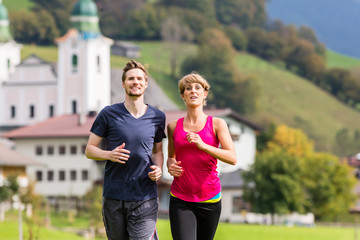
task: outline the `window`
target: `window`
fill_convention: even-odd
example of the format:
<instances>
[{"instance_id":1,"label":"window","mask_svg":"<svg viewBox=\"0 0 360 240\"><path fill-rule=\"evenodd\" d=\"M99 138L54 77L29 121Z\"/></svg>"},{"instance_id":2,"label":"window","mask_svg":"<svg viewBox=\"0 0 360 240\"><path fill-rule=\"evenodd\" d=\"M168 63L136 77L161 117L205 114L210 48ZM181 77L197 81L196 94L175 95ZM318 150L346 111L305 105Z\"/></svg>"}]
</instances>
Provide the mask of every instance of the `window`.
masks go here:
<instances>
[{"instance_id":1,"label":"window","mask_svg":"<svg viewBox=\"0 0 360 240\"><path fill-rule=\"evenodd\" d=\"M85 154L86 146L86 144L82 144L81 149L82 154Z\"/></svg>"},{"instance_id":2,"label":"window","mask_svg":"<svg viewBox=\"0 0 360 240\"><path fill-rule=\"evenodd\" d=\"M10 110L11 112L11 117L12 119L16 117L16 109L14 105L12 105Z\"/></svg>"},{"instance_id":3,"label":"window","mask_svg":"<svg viewBox=\"0 0 360 240\"><path fill-rule=\"evenodd\" d=\"M35 151L36 155L42 155L43 154L43 150L42 146L36 146Z\"/></svg>"},{"instance_id":4,"label":"window","mask_svg":"<svg viewBox=\"0 0 360 240\"><path fill-rule=\"evenodd\" d=\"M35 106L34 105L30 105L30 111L29 116L30 118L34 118L35 114Z\"/></svg>"},{"instance_id":5,"label":"window","mask_svg":"<svg viewBox=\"0 0 360 240\"><path fill-rule=\"evenodd\" d=\"M41 180L42 182L42 171L36 171L36 180L40 182Z\"/></svg>"},{"instance_id":6,"label":"window","mask_svg":"<svg viewBox=\"0 0 360 240\"><path fill-rule=\"evenodd\" d=\"M75 114L77 113L77 104L76 100L73 100L72 103L72 113Z\"/></svg>"},{"instance_id":7,"label":"window","mask_svg":"<svg viewBox=\"0 0 360 240\"><path fill-rule=\"evenodd\" d=\"M53 181L54 179L54 172L51 170L50 169L47 173L47 180L49 181Z\"/></svg>"},{"instance_id":8,"label":"window","mask_svg":"<svg viewBox=\"0 0 360 240\"><path fill-rule=\"evenodd\" d=\"M101 65L100 56L97 56L97 64L98 72L101 72L101 66L100 68Z\"/></svg>"},{"instance_id":9,"label":"window","mask_svg":"<svg viewBox=\"0 0 360 240\"><path fill-rule=\"evenodd\" d=\"M76 181L77 176L77 172L75 170L71 170L70 173L70 177L71 181Z\"/></svg>"},{"instance_id":10,"label":"window","mask_svg":"<svg viewBox=\"0 0 360 240\"><path fill-rule=\"evenodd\" d=\"M88 180L88 170L82 170L82 180L84 181Z\"/></svg>"},{"instance_id":11,"label":"window","mask_svg":"<svg viewBox=\"0 0 360 240\"><path fill-rule=\"evenodd\" d=\"M11 63L10 59L7 59L7 67L9 71L11 67Z\"/></svg>"},{"instance_id":12,"label":"window","mask_svg":"<svg viewBox=\"0 0 360 240\"><path fill-rule=\"evenodd\" d=\"M59 154L61 155L65 155L66 153L66 147L64 145L60 145L62 146L59 146Z\"/></svg>"},{"instance_id":13,"label":"window","mask_svg":"<svg viewBox=\"0 0 360 240\"><path fill-rule=\"evenodd\" d=\"M233 196L233 207L232 212L235 213L240 213L243 211L241 210L245 210L247 209L247 205L246 204L241 196Z\"/></svg>"},{"instance_id":14,"label":"window","mask_svg":"<svg viewBox=\"0 0 360 240\"><path fill-rule=\"evenodd\" d=\"M48 146L47 149L47 154L50 155L54 155L54 146Z\"/></svg>"},{"instance_id":15,"label":"window","mask_svg":"<svg viewBox=\"0 0 360 240\"><path fill-rule=\"evenodd\" d=\"M65 181L65 171L64 170L60 170L59 173L59 181Z\"/></svg>"},{"instance_id":16,"label":"window","mask_svg":"<svg viewBox=\"0 0 360 240\"><path fill-rule=\"evenodd\" d=\"M70 148L70 154L75 155L77 154L77 146L75 145L71 145Z\"/></svg>"},{"instance_id":17,"label":"window","mask_svg":"<svg viewBox=\"0 0 360 240\"><path fill-rule=\"evenodd\" d=\"M72 57L72 72L75 73L77 72L78 64L78 56L74 54Z\"/></svg>"},{"instance_id":18,"label":"window","mask_svg":"<svg viewBox=\"0 0 360 240\"><path fill-rule=\"evenodd\" d=\"M53 117L54 115L54 107L55 106L51 105L49 107L49 117Z\"/></svg>"}]
</instances>

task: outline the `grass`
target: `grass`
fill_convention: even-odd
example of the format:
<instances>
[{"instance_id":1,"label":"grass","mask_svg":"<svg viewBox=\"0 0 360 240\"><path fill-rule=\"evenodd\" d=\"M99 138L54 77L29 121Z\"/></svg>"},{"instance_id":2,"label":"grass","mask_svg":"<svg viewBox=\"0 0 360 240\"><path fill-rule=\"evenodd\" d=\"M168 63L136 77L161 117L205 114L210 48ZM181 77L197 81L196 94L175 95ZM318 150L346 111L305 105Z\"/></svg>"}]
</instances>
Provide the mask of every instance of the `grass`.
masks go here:
<instances>
[{"instance_id":1,"label":"grass","mask_svg":"<svg viewBox=\"0 0 360 240\"><path fill-rule=\"evenodd\" d=\"M262 225L252 225L238 224L220 223L217 232L215 236L215 240L232 240L236 239L249 240L303 240L317 240L321 239L332 240L352 240L355 234L355 229L348 227L349 228L315 227L311 228L305 227L268 226ZM16 213L6 213L6 221L0 223L0 240L18 240L18 226ZM39 240L56 240L60 239L75 240L79 240L83 238L73 233L68 233L61 230L56 230L56 228L48 229L43 227L39 229ZM74 223L66 222L66 214L60 215L52 215L52 224L56 227L60 226L63 228L69 226L83 227L84 219L76 219ZM161 240L172 240L169 220L159 218L157 226L158 233ZM28 239L27 227L24 222L24 239ZM103 238L98 238L95 240L106 240Z\"/></svg>"},{"instance_id":2,"label":"grass","mask_svg":"<svg viewBox=\"0 0 360 240\"><path fill-rule=\"evenodd\" d=\"M329 68L338 67L348 69L356 68L360 68L360 59L355 58L340 54L330 50L328 50L326 54L327 54L327 67Z\"/></svg>"},{"instance_id":3,"label":"grass","mask_svg":"<svg viewBox=\"0 0 360 240\"><path fill-rule=\"evenodd\" d=\"M3 5L7 7L8 11L17 11L21 10L28 9L33 6L33 3L28 0L4 0L3 3Z\"/></svg>"}]
</instances>

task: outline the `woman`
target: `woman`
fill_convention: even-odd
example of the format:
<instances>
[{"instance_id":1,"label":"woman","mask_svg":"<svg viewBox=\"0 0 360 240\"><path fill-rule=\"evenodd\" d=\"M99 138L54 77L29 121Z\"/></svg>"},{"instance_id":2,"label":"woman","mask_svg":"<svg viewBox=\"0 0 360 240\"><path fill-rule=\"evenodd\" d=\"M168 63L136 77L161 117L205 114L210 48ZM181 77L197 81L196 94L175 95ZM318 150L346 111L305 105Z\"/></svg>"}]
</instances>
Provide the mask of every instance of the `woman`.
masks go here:
<instances>
[{"instance_id":1,"label":"woman","mask_svg":"<svg viewBox=\"0 0 360 240\"><path fill-rule=\"evenodd\" d=\"M217 160L234 165L236 164L236 155L234 145L229 132L226 122L222 119L206 115L203 110L210 86L206 80L197 73L192 73L182 78L179 82L179 88L180 94L185 103L187 110L186 116L175 121L170 122L167 127L168 135L168 158L167 163L168 171L174 178L171 188L170 210L169 214L172 234L174 240L198 240L202 239L207 240L213 239L217 228L221 210L221 186L217 171Z\"/></svg>"}]
</instances>

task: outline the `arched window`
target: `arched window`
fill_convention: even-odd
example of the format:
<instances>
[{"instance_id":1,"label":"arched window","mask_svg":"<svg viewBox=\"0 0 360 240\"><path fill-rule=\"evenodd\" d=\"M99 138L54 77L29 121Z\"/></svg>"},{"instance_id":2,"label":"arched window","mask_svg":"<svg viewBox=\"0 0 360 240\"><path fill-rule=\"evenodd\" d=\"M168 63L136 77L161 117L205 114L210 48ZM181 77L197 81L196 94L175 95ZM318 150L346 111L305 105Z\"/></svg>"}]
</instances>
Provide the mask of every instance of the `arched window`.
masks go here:
<instances>
[{"instance_id":1,"label":"arched window","mask_svg":"<svg viewBox=\"0 0 360 240\"><path fill-rule=\"evenodd\" d=\"M74 54L73 56L72 54L72 72L75 73L77 72L78 66L78 56Z\"/></svg>"},{"instance_id":2,"label":"arched window","mask_svg":"<svg viewBox=\"0 0 360 240\"><path fill-rule=\"evenodd\" d=\"M53 117L54 115L54 107L55 106L51 105L49 107L49 117Z\"/></svg>"},{"instance_id":3,"label":"arched window","mask_svg":"<svg viewBox=\"0 0 360 240\"><path fill-rule=\"evenodd\" d=\"M72 113L75 114L77 113L77 104L76 100L73 100L72 103Z\"/></svg>"},{"instance_id":4,"label":"arched window","mask_svg":"<svg viewBox=\"0 0 360 240\"><path fill-rule=\"evenodd\" d=\"M35 106L34 105L30 105L30 110L29 108L30 111L29 116L30 118L34 118L35 116Z\"/></svg>"},{"instance_id":5,"label":"arched window","mask_svg":"<svg viewBox=\"0 0 360 240\"><path fill-rule=\"evenodd\" d=\"M16 109L14 105L12 105L11 108L11 117L12 119L16 117Z\"/></svg>"}]
</instances>

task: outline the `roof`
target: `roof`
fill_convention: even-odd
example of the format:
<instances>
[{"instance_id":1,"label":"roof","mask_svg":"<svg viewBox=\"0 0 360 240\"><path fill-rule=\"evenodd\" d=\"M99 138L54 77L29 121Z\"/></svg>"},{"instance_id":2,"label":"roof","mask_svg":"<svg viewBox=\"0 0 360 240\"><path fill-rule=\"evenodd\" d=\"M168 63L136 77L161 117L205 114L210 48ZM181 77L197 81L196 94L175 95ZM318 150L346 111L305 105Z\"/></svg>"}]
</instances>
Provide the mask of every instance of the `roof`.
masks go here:
<instances>
[{"instance_id":1,"label":"roof","mask_svg":"<svg viewBox=\"0 0 360 240\"><path fill-rule=\"evenodd\" d=\"M74 16L98 16L96 4L91 0L78 0L73 7L71 14Z\"/></svg>"},{"instance_id":2,"label":"roof","mask_svg":"<svg viewBox=\"0 0 360 240\"><path fill-rule=\"evenodd\" d=\"M208 109L204 109L204 111L207 115L217 117L231 117L238 121L243 123L250 127L251 128L258 131L262 131L263 129L259 126L252 122L246 119L246 118L230 109L230 108L221 109L215 108L210 108ZM186 115L186 111L176 110L178 111L166 111L166 118L167 124L172 121L185 116Z\"/></svg>"},{"instance_id":3,"label":"roof","mask_svg":"<svg viewBox=\"0 0 360 240\"><path fill-rule=\"evenodd\" d=\"M0 143L0 166L21 166L36 165L40 165L42 164L32 159L13 150L7 147Z\"/></svg>"},{"instance_id":4,"label":"roof","mask_svg":"<svg viewBox=\"0 0 360 240\"><path fill-rule=\"evenodd\" d=\"M45 121L41 122L37 124L27 126L13 130L4 134L3 137L11 139L28 138L45 138L68 137L88 137L90 134L90 129L95 119L96 115L91 116L87 115L73 114L71 115L64 115L51 118Z\"/></svg>"},{"instance_id":5,"label":"roof","mask_svg":"<svg viewBox=\"0 0 360 240\"><path fill-rule=\"evenodd\" d=\"M244 181L241 175L243 171L244 170L239 169L237 170L232 172L224 173L220 175L220 180L222 188L242 188L244 184Z\"/></svg>"},{"instance_id":6,"label":"roof","mask_svg":"<svg viewBox=\"0 0 360 240\"><path fill-rule=\"evenodd\" d=\"M2 1L0 1L0 20L8 20L8 13L7 9L2 3Z\"/></svg>"},{"instance_id":7,"label":"roof","mask_svg":"<svg viewBox=\"0 0 360 240\"><path fill-rule=\"evenodd\" d=\"M140 47L137 45L131 42L123 41L115 41L114 45L112 46L115 47L120 47L128 49L136 50L140 50Z\"/></svg>"}]
</instances>

